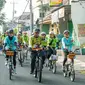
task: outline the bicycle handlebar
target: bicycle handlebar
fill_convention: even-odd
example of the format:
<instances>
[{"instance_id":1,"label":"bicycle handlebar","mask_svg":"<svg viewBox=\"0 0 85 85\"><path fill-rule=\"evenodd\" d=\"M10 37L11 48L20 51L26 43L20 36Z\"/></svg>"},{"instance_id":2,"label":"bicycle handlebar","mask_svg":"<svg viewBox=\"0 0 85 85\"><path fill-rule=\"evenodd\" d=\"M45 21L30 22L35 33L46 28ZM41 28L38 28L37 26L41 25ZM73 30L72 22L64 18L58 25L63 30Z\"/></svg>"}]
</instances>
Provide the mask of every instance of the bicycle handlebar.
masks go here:
<instances>
[{"instance_id":1,"label":"bicycle handlebar","mask_svg":"<svg viewBox=\"0 0 85 85\"><path fill-rule=\"evenodd\" d=\"M42 48L32 48L33 51L38 51L42 50Z\"/></svg>"}]
</instances>

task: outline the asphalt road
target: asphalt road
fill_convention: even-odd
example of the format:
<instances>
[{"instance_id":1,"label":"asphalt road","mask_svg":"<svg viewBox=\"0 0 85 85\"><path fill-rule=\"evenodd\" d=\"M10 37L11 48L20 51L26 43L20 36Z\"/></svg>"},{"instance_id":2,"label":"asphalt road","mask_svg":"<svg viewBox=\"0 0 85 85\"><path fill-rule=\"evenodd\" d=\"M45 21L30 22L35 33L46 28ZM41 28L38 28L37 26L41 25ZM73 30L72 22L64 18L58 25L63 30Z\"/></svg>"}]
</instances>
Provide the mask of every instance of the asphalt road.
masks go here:
<instances>
[{"instance_id":1,"label":"asphalt road","mask_svg":"<svg viewBox=\"0 0 85 85\"><path fill-rule=\"evenodd\" d=\"M17 74L12 77L12 80L9 80L8 70L6 66L4 64L4 60L5 60L3 56L1 54L0 56L0 85L85 85L85 75L79 74L81 73L76 72L76 77L75 82L71 82L69 78L64 78L61 68L60 64L59 66L58 64L57 72L58 73L54 74L50 71L49 72L47 68L44 68L43 71L43 76L42 83L38 83L37 79L35 78L34 77L34 76L30 74L30 59L26 61L25 60L24 67L20 67L19 63L17 61Z\"/></svg>"}]
</instances>

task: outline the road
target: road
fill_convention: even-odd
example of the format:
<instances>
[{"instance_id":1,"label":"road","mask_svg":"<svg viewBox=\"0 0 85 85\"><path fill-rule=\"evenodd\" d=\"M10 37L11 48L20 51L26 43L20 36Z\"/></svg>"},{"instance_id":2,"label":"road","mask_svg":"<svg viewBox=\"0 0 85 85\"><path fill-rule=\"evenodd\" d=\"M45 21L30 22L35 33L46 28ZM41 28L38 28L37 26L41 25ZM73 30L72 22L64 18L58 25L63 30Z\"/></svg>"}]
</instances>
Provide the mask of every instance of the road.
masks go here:
<instances>
[{"instance_id":1,"label":"road","mask_svg":"<svg viewBox=\"0 0 85 85\"><path fill-rule=\"evenodd\" d=\"M13 78L13 80L10 81L8 77L8 70L4 64L4 58L1 54L0 57L0 85L85 85L85 75L79 74L81 73L76 72L76 78L75 82L71 82L69 78L64 78L63 75L61 68L62 67L58 64L57 74L54 74L51 72L47 70L49 69L45 68L43 70L43 76L42 83L38 83L37 79L35 78L34 77L34 76L30 74L30 60L26 61L25 60L24 67L20 67L20 66L17 61L17 74L13 76L12 80Z\"/></svg>"}]
</instances>

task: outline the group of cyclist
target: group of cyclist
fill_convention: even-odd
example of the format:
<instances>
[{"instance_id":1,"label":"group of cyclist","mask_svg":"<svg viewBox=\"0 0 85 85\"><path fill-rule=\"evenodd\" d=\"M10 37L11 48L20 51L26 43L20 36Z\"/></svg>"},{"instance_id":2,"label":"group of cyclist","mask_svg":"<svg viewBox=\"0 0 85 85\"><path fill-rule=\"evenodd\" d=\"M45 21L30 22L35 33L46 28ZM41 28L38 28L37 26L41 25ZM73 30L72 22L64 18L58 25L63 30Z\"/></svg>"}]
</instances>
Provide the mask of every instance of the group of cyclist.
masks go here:
<instances>
[{"instance_id":1,"label":"group of cyclist","mask_svg":"<svg viewBox=\"0 0 85 85\"><path fill-rule=\"evenodd\" d=\"M22 35L21 31L20 34L19 32L17 36L14 35L14 31L12 30L11 30L7 33L6 34L4 39L3 37L4 43L3 41L4 45L4 50L10 50L14 51L13 61L14 69L15 73L16 71L16 54L17 46L20 46L22 44L26 44L29 48L29 49L31 52L31 69L30 74L33 74L35 68L35 64L37 53L37 52L32 50L33 48L40 47L44 50L41 51L41 55L43 60L43 65L45 62L45 58L49 59L51 55L52 54L56 55L57 51L56 53L56 48L57 44L59 41L54 32L53 31L49 33L49 37L46 36L48 35L44 32L41 32L41 34L39 29L35 29L33 32L32 36L29 37L27 33L25 31ZM67 60L67 56L70 50L71 51L72 51L73 41L70 37L69 34L70 34L68 30L65 30L63 34L64 34L64 38L63 36L61 43L62 41L62 47L64 54L63 69L64 72L64 66ZM6 58L5 65L7 65L8 57L7 55Z\"/></svg>"}]
</instances>

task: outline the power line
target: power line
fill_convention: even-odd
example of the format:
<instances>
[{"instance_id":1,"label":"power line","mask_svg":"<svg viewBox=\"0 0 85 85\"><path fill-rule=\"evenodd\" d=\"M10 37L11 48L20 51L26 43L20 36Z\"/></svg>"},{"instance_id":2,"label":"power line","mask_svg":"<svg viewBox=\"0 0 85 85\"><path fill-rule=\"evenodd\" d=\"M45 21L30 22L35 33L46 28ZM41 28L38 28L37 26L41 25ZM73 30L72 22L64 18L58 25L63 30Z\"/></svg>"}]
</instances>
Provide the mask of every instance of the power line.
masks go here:
<instances>
[{"instance_id":1,"label":"power line","mask_svg":"<svg viewBox=\"0 0 85 85\"><path fill-rule=\"evenodd\" d=\"M20 17L18 18L18 22L20 18L21 18L25 11L29 3L29 0L28 1L25 7L25 8L22 13Z\"/></svg>"}]
</instances>

